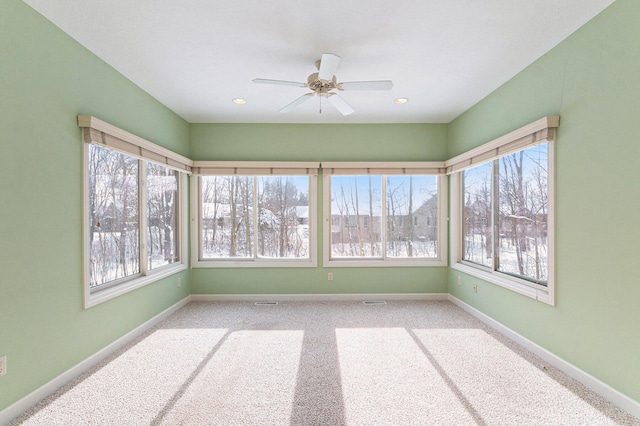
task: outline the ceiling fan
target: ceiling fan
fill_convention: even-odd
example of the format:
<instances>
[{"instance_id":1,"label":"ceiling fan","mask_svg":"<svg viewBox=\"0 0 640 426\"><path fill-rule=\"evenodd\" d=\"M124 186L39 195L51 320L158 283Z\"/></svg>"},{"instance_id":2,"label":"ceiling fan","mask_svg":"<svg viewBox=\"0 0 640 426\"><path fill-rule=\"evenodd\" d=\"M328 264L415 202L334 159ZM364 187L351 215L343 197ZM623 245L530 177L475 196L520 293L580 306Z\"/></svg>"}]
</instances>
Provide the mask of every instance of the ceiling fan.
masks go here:
<instances>
[{"instance_id":1,"label":"ceiling fan","mask_svg":"<svg viewBox=\"0 0 640 426\"><path fill-rule=\"evenodd\" d=\"M337 82L336 76L334 75L341 59L339 56L329 53L323 53L321 59L315 62L318 72L309 75L306 83L289 81L264 79L257 78L252 81L256 83L295 86L310 89L312 92L303 95L278 111L284 113L289 112L308 100L315 95L319 95L320 99L325 98L341 113L345 115L353 114L354 110L346 101L337 94L334 90L342 91L357 90L390 90L393 86L393 82L389 80L373 81Z\"/></svg>"}]
</instances>

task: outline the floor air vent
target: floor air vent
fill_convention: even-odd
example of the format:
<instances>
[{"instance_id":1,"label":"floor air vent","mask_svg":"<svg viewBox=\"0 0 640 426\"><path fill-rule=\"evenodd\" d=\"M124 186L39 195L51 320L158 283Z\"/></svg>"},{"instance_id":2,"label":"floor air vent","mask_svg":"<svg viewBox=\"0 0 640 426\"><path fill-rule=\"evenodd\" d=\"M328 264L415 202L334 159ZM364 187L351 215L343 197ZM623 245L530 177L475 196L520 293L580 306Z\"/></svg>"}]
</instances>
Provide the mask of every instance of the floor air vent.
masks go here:
<instances>
[{"instance_id":1,"label":"floor air vent","mask_svg":"<svg viewBox=\"0 0 640 426\"><path fill-rule=\"evenodd\" d=\"M278 305L278 302L255 302L255 305L262 306L267 306Z\"/></svg>"},{"instance_id":2,"label":"floor air vent","mask_svg":"<svg viewBox=\"0 0 640 426\"><path fill-rule=\"evenodd\" d=\"M363 301L363 304L368 305L386 305L386 301Z\"/></svg>"}]
</instances>

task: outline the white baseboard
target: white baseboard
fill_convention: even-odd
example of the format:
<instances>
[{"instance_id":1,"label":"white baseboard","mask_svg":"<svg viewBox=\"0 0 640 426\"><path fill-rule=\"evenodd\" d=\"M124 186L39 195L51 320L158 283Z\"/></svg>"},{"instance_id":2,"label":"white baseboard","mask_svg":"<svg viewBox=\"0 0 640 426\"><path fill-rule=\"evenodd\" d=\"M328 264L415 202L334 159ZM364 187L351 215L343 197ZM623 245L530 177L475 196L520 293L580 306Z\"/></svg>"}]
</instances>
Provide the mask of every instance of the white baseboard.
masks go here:
<instances>
[{"instance_id":1,"label":"white baseboard","mask_svg":"<svg viewBox=\"0 0 640 426\"><path fill-rule=\"evenodd\" d=\"M188 296L134 329L125 335L105 347L26 396L0 412L0 425L4 425L13 419L17 417L53 393L61 387L112 354L120 348L132 341L182 307L191 301L191 296Z\"/></svg>"},{"instance_id":2,"label":"white baseboard","mask_svg":"<svg viewBox=\"0 0 640 426\"><path fill-rule=\"evenodd\" d=\"M530 340L516 332L452 295L448 294L448 300L455 304L488 325L509 338L555 367L577 380L588 388L604 398L620 407L636 418L640 419L640 402L634 400L603 382Z\"/></svg>"},{"instance_id":3,"label":"white baseboard","mask_svg":"<svg viewBox=\"0 0 640 426\"><path fill-rule=\"evenodd\" d=\"M283 302L308 301L357 301L374 300L397 301L420 300L448 300L448 293L401 293L397 294L387 293L379 293L377 294L245 294L191 294L191 301L217 301L266 302L278 301Z\"/></svg>"}]
</instances>

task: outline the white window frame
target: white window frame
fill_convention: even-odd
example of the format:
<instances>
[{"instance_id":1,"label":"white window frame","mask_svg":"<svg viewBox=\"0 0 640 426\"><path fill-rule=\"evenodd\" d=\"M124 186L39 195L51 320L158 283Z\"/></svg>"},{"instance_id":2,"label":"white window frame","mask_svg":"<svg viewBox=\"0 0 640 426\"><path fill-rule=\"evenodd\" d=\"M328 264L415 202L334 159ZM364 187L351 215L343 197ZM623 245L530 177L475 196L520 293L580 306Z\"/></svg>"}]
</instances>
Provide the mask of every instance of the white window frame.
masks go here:
<instances>
[{"instance_id":1,"label":"white window frame","mask_svg":"<svg viewBox=\"0 0 640 426\"><path fill-rule=\"evenodd\" d=\"M191 170L192 161L168 150L91 116L78 116L78 124L83 130L83 302L84 310L187 269L188 261L188 225L187 216L188 196L187 173ZM140 244L139 255L140 272L105 284L96 288L90 288L90 251L89 176L89 144L95 144L139 159L138 195L139 199L139 232ZM178 237L177 246L179 261L171 264L149 269L146 249L147 197L145 184L146 174L146 164L150 161L177 170L178 174Z\"/></svg>"},{"instance_id":2,"label":"white window frame","mask_svg":"<svg viewBox=\"0 0 640 426\"><path fill-rule=\"evenodd\" d=\"M451 201L450 226L451 249L450 254L450 262L453 269L494 284L550 305L555 306L555 144L555 130L559 125L559 116L548 116L451 159L446 162L447 171L450 175ZM465 169L514 153L543 142L548 142L548 171L547 175L548 197L547 239L548 251L548 272L547 285L545 286L498 271L491 268L463 260L463 200L462 173Z\"/></svg>"},{"instance_id":3,"label":"white window frame","mask_svg":"<svg viewBox=\"0 0 640 426\"><path fill-rule=\"evenodd\" d=\"M448 182L445 173L445 162L323 162L321 165L323 172L323 266L328 267L424 267L447 266L448 258L447 240ZM365 175L369 174L383 177L383 186L385 186L386 176L393 175L437 175L438 181L438 243L437 258L404 258L388 257L384 249L381 257L331 258L331 226L332 222L331 209L331 194L330 181L332 174L339 175L345 174L360 175ZM386 235L386 220L381 220L381 235Z\"/></svg>"},{"instance_id":4,"label":"white window frame","mask_svg":"<svg viewBox=\"0 0 640 426\"><path fill-rule=\"evenodd\" d=\"M191 268L198 268L313 268L318 266L317 257L317 175L319 167L319 162L262 162L242 161L238 162L216 161L194 161L194 175L191 179ZM202 258L201 241L202 232L201 195L200 176L214 175L271 176L309 176L309 258L262 258L255 255L248 258Z\"/></svg>"}]
</instances>

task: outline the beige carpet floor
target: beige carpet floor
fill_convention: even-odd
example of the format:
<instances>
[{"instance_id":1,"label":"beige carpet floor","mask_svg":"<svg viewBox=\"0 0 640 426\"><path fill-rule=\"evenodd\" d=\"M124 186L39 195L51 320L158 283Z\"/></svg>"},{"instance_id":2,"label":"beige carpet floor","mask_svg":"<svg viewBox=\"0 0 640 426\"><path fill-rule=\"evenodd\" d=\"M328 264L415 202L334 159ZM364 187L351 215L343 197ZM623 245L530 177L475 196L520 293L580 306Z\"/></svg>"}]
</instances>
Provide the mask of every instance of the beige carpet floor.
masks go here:
<instances>
[{"instance_id":1,"label":"beige carpet floor","mask_svg":"<svg viewBox=\"0 0 640 426\"><path fill-rule=\"evenodd\" d=\"M16 425L421 425L640 425L639 421L447 301L391 302L384 305L365 305L361 302L282 302L274 306L257 306L252 303L191 303L12 422Z\"/></svg>"}]
</instances>

